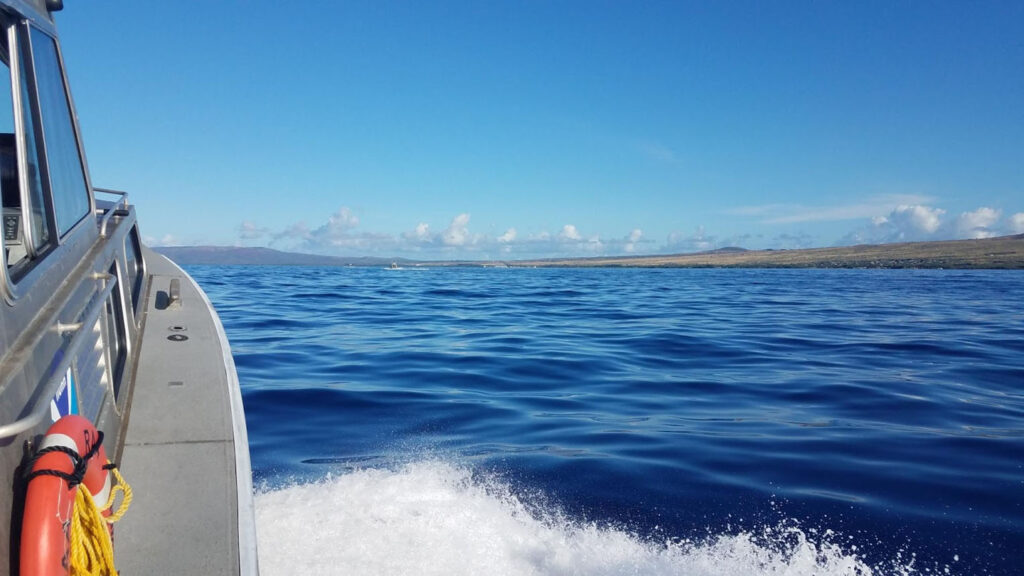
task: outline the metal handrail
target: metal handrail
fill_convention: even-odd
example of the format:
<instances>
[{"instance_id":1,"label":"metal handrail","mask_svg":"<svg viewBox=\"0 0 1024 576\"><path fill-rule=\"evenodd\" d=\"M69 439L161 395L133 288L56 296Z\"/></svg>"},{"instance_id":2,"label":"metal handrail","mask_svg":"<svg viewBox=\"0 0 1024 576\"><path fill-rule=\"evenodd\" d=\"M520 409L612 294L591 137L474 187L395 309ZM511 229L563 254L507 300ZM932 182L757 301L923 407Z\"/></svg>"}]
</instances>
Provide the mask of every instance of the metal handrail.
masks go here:
<instances>
[{"instance_id":1,"label":"metal handrail","mask_svg":"<svg viewBox=\"0 0 1024 576\"><path fill-rule=\"evenodd\" d=\"M128 193L123 191L94 187L92 191L107 194L120 196L113 206L103 212L103 216L100 221L100 235L105 238L107 235L107 225L112 216L114 216L119 208L127 209L128 205Z\"/></svg>"},{"instance_id":2,"label":"metal handrail","mask_svg":"<svg viewBox=\"0 0 1024 576\"><path fill-rule=\"evenodd\" d=\"M38 425L43 419L49 410L50 402L59 389L62 380L77 355L78 350L82 346L86 339L83 335L82 328L88 328L95 324L109 296L116 284L110 274L104 274L102 278L108 282L98 291L83 314L81 322L68 325L59 323L54 327L62 332L77 331L46 387L44 393L37 399L37 403L28 414L8 424L0 426L0 440L15 436Z\"/></svg>"}]
</instances>

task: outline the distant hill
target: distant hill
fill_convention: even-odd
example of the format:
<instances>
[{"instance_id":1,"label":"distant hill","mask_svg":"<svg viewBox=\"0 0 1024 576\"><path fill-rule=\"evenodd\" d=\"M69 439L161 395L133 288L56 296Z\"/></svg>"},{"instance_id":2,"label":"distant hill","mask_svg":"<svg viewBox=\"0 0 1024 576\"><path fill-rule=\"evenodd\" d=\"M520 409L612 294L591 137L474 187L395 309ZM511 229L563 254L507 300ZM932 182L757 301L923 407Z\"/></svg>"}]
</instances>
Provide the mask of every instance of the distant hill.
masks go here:
<instances>
[{"instance_id":1,"label":"distant hill","mask_svg":"<svg viewBox=\"0 0 1024 576\"><path fill-rule=\"evenodd\" d=\"M401 264L411 262L407 260L369 257L338 257L289 252L285 252L263 247L190 246L179 246L177 247L158 247L153 250L165 255L178 264L183 265L254 265L277 266L387 266L394 262Z\"/></svg>"},{"instance_id":2,"label":"distant hill","mask_svg":"<svg viewBox=\"0 0 1024 576\"><path fill-rule=\"evenodd\" d=\"M395 262L401 266L570 267L681 267L812 268L879 268L1024 269L1024 234L988 239L920 242L792 250L749 250L737 247L728 247L706 252L662 255L529 260L487 261L420 261L372 257L338 257L286 252L266 248L209 246L159 247L154 249L182 265L340 266L360 266L385 267Z\"/></svg>"},{"instance_id":3,"label":"distant hill","mask_svg":"<svg viewBox=\"0 0 1024 576\"><path fill-rule=\"evenodd\" d=\"M705 267L786 268L936 268L959 269L1024 269L1024 234L989 239L901 243L792 250L749 250L730 248L698 253L607 258L565 259L554 259L508 262L512 266L550 267Z\"/></svg>"}]
</instances>

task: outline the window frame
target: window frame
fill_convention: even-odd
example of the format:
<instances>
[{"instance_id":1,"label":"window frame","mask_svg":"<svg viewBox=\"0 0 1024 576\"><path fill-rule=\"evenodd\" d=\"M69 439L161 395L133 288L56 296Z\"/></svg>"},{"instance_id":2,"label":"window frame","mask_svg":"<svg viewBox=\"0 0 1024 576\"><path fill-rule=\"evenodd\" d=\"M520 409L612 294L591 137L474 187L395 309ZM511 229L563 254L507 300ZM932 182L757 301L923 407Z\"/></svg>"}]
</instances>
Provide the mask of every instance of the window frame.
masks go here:
<instances>
[{"instance_id":1,"label":"window frame","mask_svg":"<svg viewBox=\"0 0 1024 576\"><path fill-rule=\"evenodd\" d=\"M31 97L34 91L34 66L24 67L25 62L31 63L31 53L26 53L21 29L25 28L26 20L0 11L0 27L7 40L8 66L10 76L13 119L15 134L22 235L27 257L26 261L14 267L8 267L4 256L3 271L6 296L9 302L20 297L25 290L25 286L33 284L39 264L57 245L52 232L44 245L36 246L35 232L30 220L33 202L29 189L28 170L27 129L25 123L26 108L32 119L32 134L35 139L36 158L39 163L39 139L41 135L38 124L39 111L24 99L26 90ZM55 223L52 205L44 187L43 187L41 211L47 226L51 232ZM40 175L40 187L44 183Z\"/></svg>"},{"instance_id":2,"label":"window frame","mask_svg":"<svg viewBox=\"0 0 1024 576\"><path fill-rule=\"evenodd\" d=\"M30 80L30 94L35 132L37 136L42 159L40 165L44 191L50 205L50 213L48 217L52 218L54 226L51 230L60 245L88 220L90 215L96 215L96 205L76 112L67 77L62 50L56 36L24 19L23 25L18 27L22 30L21 39L28 48L27 52L32 66L29 76ZM50 151L42 118L43 114L39 88L36 51L32 37L32 31L37 31L53 43L53 48L60 77L64 103L67 107L67 112L78 158L78 166L81 171L88 206L84 213L62 235L57 225L56 206L50 158Z\"/></svg>"},{"instance_id":3,"label":"window frame","mask_svg":"<svg viewBox=\"0 0 1024 576\"><path fill-rule=\"evenodd\" d=\"M4 257L0 254L0 273L4 280L0 281L6 302L12 303L25 294L47 267L39 265L61 246L80 234L90 223L95 224L96 202L77 115L66 72L62 47L51 24L20 15L13 15L0 8L0 33L7 36L19 176L19 189L22 207L22 227L28 260L15 268L8 268ZM43 111L40 103L36 70L36 55L32 45L32 30L38 31L53 43L64 96L87 197L88 207L81 217L61 235L58 228L45 132L42 122ZM49 237L44 245L37 247L29 218L31 194L28 179L28 133L25 123L25 113L30 114L43 201L42 211L49 231Z\"/></svg>"},{"instance_id":4,"label":"window frame","mask_svg":"<svg viewBox=\"0 0 1024 576\"><path fill-rule=\"evenodd\" d=\"M125 278L132 281L124 284L125 290L128 295L129 304L136 327L141 324L141 305L144 299L143 294L147 272L145 259L143 255L142 244L137 223L135 223L125 236L124 242ZM136 257L131 261L127 260L129 252L133 253ZM135 267L135 276L130 273L129 267Z\"/></svg>"},{"instance_id":5,"label":"window frame","mask_svg":"<svg viewBox=\"0 0 1024 576\"><path fill-rule=\"evenodd\" d=\"M118 260L114 260L108 270L111 280L116 285L106 299L105 305L102 335L107 363L107 369L110 380L110 392L114 399L113 404L118 407L121 396L121 386L124 381L131 350L129 331L124 299L123 284Z\"/></svg>"}]
</instances>

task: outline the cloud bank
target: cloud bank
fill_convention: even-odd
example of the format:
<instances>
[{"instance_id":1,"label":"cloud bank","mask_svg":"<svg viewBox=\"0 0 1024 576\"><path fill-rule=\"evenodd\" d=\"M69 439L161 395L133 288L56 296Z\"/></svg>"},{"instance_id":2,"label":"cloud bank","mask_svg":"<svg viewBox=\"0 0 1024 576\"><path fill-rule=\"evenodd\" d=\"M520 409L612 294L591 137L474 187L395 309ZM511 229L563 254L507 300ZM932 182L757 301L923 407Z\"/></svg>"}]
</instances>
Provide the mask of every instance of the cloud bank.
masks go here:
<instances>
[{"instance_id":1,"label":"cloud bank","mask_svg":"<svg viewBox=\"0 0 1024 576\"><path fill-rule=\"evenodd\" d=\"M838 239L824 239L796 230L781 231L771 235L752 231L717 236L701 225L689 232L670 231L661 242L651 238L638 226L619 237L604 237L568 223L553 231L523 233L514 227L508 227L500 234L490 235L474 231L470 212L457 213L443 229L436 229L425 221L397 234L362 231L358 215L349 207L341 207L319 226L311 228L301 221L276 230L245 220L236 229L237 243L244 245L262 244L284 250L322 254L400 256L425 259L516 259L697 252L727 247L798 249L832 244L843 245L955 239L976 239L1024 233L1024 211L1005 216L1001 209L985 206L958 214L924 203L888 205L896 196L863 204L811 210L800 208L788 219L784 214L785 206L742 207L731 212L736 215L747 215L762 219L761 225L770 221L794 223L809 222L812 217L821 220L844 219L856 213L861 224L852 221L850 231ZM179 243L177 238L166 237L154 244ZM869 205L880 211L872 213L865 209Z\"/></svg>"},{"instance_id":2,"label":"cloud bank","mask_svg":"<svg viewBox=\"0 0 1024 576\"><path fill-rule=\"evenodd\" d=\"M772 204L738 207L727 210L727 214L758 218L762 224L792 224L822 222L832 222L870 219L889 212L901 206L927 204L934 201L933 197L911 194L887 194L883 195L873 195L860 202L830 206L808 206L800 204Z\"/></svg>"},{"instance_id":3,"label":"cloud bank","mask_svg":"<svg viewBox=\"0 0 1024 576\"><path fill-rule=\"evenodd\" d=\"M872 218L871 223L847 234L837 244L841 245L887 243L894 242L967 239L980 239L1020 233L1024 232L1024 214L1019 212L1003 219L1001 210L988 207L982 207L954 216L948 216L945 210L925 205L899 205L887 214Z\"/></svg>"},{"instance_id":4,"label":"cloud bank","mask_svg":"<svg viewBox=\"0 0 1024 576\"><path fill-rule=\"evenodd\" d=\"M1015 234L1020 234L1024 233L1024 212L1020 213L1013 214L1009 219L1008 218L1011 232Z\"/></svg>"},{"instance_id":5,"label":"cloud bank","mask_svg":"<svg viewBox=\"0 0 1024 576\"><path fill-rule=\"evenodd\" d=\"M513 226L494 237L472 231L470 213L458 213L443 230L435 231L428 222L419 222L411 229L398 234L376 233L361 230L358 216L349 207L342 207L321 226L312 229L303 222L294 223L277 232L249 221L242 222L235 231L240 244L264 243L277 249L323 254L374 254L390 256L402 255L419 258L480 259L585 256L632 253L649 249L650 242L645 238L641 229L635 228L621 238L603 238L596 234L586 234L573 224L566 224L556 233L543 232L522 235Z\"/></svg>"}]
</instances>

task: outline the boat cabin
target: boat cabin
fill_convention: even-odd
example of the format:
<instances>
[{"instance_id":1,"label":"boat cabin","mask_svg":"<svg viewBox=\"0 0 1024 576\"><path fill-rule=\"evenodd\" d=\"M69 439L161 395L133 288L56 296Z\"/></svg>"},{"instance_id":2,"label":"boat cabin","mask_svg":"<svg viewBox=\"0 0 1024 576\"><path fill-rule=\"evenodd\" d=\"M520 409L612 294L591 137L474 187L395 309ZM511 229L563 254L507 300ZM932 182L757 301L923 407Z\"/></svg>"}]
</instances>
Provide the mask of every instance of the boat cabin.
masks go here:
<instances>
[{"instance_id":1,"label":"boat cabin","mask_svg":"<svg viewBox=\"0 0 1024 576\"><path fill-rule=\"evenodd\" d=\"M182 269L142 245L135 209L123 192L93 187L51 10L60 9L60 1L0 0L0 183L3 243L0 260L0 560L0 576L18 573L20 530L26 487L24 470L50 425L66 414L80 414L105 434L103 444L110 459L120 464L128 481L152 497L133 503L115 537L114 550L127 573L253 574L257 571L248 448L237 378L222 327L206 297ZM192 467L201 486L182 485L180 471Z\"/></svg>"},{"instance_id":2,"label":"boat cabin","mask_svg":"<svg viewBox=\"0 0 1024 576\"><path fill-rule=\"evenodd\" d=\"M23 2L0 2L0 192L2 196L3 248L0 263L0 442L7 442L59 414L78 413L98 423L113 445L119 437L131 369L130 361L139 336L138 315L146 269L134 210L124 193L92 188L54 24L41 1L32 10ZM21 455L7 447L3 452L3 471L10 472Z\"/></svg>"}]
</instances>

